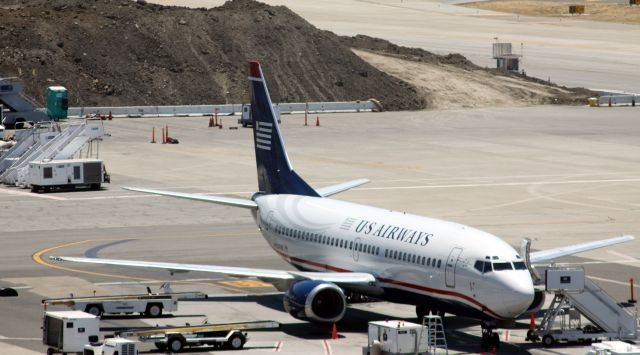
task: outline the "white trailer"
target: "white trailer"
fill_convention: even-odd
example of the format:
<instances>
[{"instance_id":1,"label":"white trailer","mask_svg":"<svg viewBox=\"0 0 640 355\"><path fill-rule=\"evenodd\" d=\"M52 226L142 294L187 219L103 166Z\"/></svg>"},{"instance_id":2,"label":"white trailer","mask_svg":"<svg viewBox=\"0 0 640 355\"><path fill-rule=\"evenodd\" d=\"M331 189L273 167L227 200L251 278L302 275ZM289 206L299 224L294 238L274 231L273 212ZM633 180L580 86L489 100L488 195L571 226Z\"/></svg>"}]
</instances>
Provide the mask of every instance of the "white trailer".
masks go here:
<instances>
[{"instance_id":1,"label":"white trailer","mask_svg":"<svg viewBox=\"0 0 640 355\"><path fill-rule=\"evenodd\" d=\"M101 296L70 298L46 299L42 301L43 305L47 306L57 306L61 305L72 309L79 310L98 316L106 313L111 314L129 314L138 313L150 317L159 317L165 312L174 312L178 310L178 299L202 299L208 296L200 292L182 292L180 293L156 293L125 295L109 296Z\"/></svg>"},{"instance_id":2,"label":"white trailer","mask_svg":"<svg viewBox=\"0 0 640 355\"><path fill-rule=\"evenodd\" d=\"M252 122L251 113L251 105L249 104L243 104L241 110L241 115L239 119L238 120L238 124L240 124L244 127L247 127L253 124ZM280 117L280 109L278 105L279 104L273 104L273 106L274 112L277 118L279 123L281 122Z\"/></svg>"},{"instance_id":3,"label":"white trailer","mask_svg":"<svg viewBox=\"0 0 640 355\"><path fill-rule=\"evenodd\" d=\"M99 339L99 320L96 316L80 311L63 311L53 312L49 311L44 313L43 324L43 345L48 346L47 353L49 355L56 353L83 353L85 344L90 343L96 343Z\"/></svg>"},{"instance_id":4,"label":"white trailer","mask_svg":"<svg viewBox=\"0 0 640 355\"><path fill-rule=\"evenodd\" d=\"M125 337L137 337L140 342L153 343L159 350L163 351L168 350L174 353L182 351L185 347L204 346L212 346L216 348L224 348L232 350L241 350L249 338L247 334L242 330L266 329L279 327L279 323L272 321L258 321L254 322L249 322L213 325L208 324L193 326L157 328L146 330L134 330L121 332L117 335Z\"/></svg>"},{"instance_id":5,"label":"white trailer","mask_svg":"<svg viewBox=\"0 0 640 355\"><path fill-rule=\"evenodd\" d=\"M139 351L137 346L137 342L128 339L116 337L117 338L110 338L106 339L101 343L89 344L85 345L83 355L138 355Z\"/></svg>"},{"instance_id":6,"label":"white trailer","mask_svg":"<svg viewBox=\"0 0 640 355\"><path fill-rule=\"evenodd\" d=\"M110 182L109 176L105 170L103 161L96 159L71 159L67 160L57 160L35 161L29 161L26 185L36 192L41 190L48 191L52 188L74 188L80 186L86 186L96 190L100 188L102 183Z\"/></svg>"},{"instance_id":7,"label":"white trailer","mask_svg":"<svg viewBox=\"0 0 640 355\"><path fill-rule=\"evenodd\" d=\"M428 343L419 340L423 326L420 324L406 322L399 320L390 320L388 321L375 321L369 322L368 329L368 344L370 349L374 343L378 343L383 353L388 354L406 354L425 353L428 349Z\"/></svg>"}]
</instances>

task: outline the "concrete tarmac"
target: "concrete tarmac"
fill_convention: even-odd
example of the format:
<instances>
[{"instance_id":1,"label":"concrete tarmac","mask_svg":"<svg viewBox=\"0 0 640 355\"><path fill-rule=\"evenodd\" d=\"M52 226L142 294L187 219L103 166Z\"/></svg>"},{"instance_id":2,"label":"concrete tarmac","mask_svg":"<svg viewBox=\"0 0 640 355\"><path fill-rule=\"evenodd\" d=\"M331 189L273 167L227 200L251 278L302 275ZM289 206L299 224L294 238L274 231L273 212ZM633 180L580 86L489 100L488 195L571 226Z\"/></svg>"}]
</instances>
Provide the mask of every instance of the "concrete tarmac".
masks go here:
<instances>
[{"instance_id":1,"label":"concrete tarmac","mask_svg":"<svg viewBox=\"0 0 640 355\"><path fill-rule=\"evenodd\" d=\"M3 354L41 354L41 298L62 296L145 292L146 285L155 290L165 281L171 281L175 291L198 290L221 297L203 302L183 302L176 315L153 320L130 317L105 317L102 327L197 324L208 318L210 323L272 319L282 322L282 330L250 333L249 353L278 351L283 353L354 354L366 343L366 321L397 318L415 320L413 308L381 302L354 305L338 327L341 339L327 342L329 329L293 319L282 311L280 298L271 286L255 280L202 273L173 274L169 272L51 262L48 255L66 255L286 269L292 269L262 240L247 210L123 191L121 185L248 197L256 190L256 170L250 129L229 130L237 118L223 116L224 129L207 128L207 117L113 119L104 123L109 134L99 147L113 182L99 191L73 191L39 194L11 187L0 187L3 215L0 225L0 286L17 286L20 297L0 299L0 346ZM320 115L321 127L304 126L302 115L282 116L282 131L294 169L315 187L362 177L371 178L371 183L336 196L336 198L455 221L494 233L516 247L523 237L533 238L533 249L544 249L627 234L640 234L640 129L638 108L537 107L446 111L397 112ZM622 302L629 297L628 277L637 277L640 248L637 241L560 260L584 265L589 275L610 294ZM477 353L480 329L476 321L447 316L447 336L454 353ZM525 343L526 318L510 333L501 353L549 353L538 346ZM165 125L180 145L150 144L152 126L158 131ZM587 348L576 346L560 346L553 353L583 354Z\"/></svg>"}]
</instances>

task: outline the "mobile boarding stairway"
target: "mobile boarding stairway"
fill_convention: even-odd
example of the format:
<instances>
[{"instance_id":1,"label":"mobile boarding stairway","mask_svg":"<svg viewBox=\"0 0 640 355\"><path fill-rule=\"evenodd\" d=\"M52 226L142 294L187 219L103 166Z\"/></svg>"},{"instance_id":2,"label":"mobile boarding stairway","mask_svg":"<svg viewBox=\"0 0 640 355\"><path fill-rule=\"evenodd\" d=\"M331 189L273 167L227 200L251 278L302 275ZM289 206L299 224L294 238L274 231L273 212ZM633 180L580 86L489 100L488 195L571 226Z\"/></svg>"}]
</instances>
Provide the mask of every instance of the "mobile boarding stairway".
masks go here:
<instances>
[{"instance_id":1,"label":"mobile boarding stairway","mask_svg":"<svg viewBox=\"0 0 640 355\"><path fill-rule=\"evenodd\" d=\"M93 123L83 122L70 125L60 132L55 133L51 132L40 133L40 137L25 138L34 142L18 157L18 149L12 153L11 150L0 159L0 167L7 165L4 171L0 170L0 182L11 185L25 187L28 171L28 163L34 161L59 160L72 159L85 145L101 138L104 134L104 128L101 122L97 123ZM12 149L23 144L19 141ZM24 147L19 149L24 150Z\"/></svg>"},{"instance_id":2,"label":"mobile boarding stairway","mask_svg":"<svg viewBox=\"0 0 640 355\"><path fill-rule=\"evenodd\" d=\"M545 346L550 346L559 341L581 341L588 342L605 338L625 340L635 340L637 336L637 312L634 304L624 303L619 303L586 276L583 268L574 268L549 266L547 267L536 267L547 292L555 293L555 295L539 326L527 336L533 340L541 338ZM593 324L582 326L580 314Z\"/></svg>"},{"instance_id":3,"label":"mobile boarding stairway","mask_svg":"<svg viewBox=\"0 0 640 355\"><path fill-rule=\"evenodd\" d=\"M24 85L18 78L11 77L9 78L0 78L0 104L9 109L9 112L4 114L4 120L0 124L5 123L9 128L18 122L34 122L47 121L48 117L46 113L38 110L38 104L23 93Z\"/></svg>"}]
</instances>

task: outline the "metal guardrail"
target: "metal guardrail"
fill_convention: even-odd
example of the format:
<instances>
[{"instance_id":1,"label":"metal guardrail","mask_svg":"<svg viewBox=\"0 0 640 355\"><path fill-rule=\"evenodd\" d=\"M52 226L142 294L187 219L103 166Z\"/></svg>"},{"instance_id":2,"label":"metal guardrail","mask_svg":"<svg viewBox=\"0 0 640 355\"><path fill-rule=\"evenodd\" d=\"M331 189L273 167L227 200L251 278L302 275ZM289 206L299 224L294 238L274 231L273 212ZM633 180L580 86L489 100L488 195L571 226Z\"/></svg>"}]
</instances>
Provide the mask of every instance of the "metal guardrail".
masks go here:
<instances>
[{"instance_id":1,"label":"metal guardrail","mask_svg":"<svg viewBox=\"0 0 640 355\"><path fill-rule=\"evenodd\" d=\"M167 116L196 116L211 115L215 113L219 115L233 115L242 111L243 104L226 104L224 105L191 105L169 106L134 106L112 107L70 107L68 110L68 117L84 117L91 114L100 115L108 115L110 112L112 116L120 117ZM320 102L298 103L279 103L274 105L279 107L280 113L301 113L306 111L311 113L326 112L364 112L378 110L380 109L379 104L370 99L366 101L340 102Z\"/></svg>"}]
</instances>

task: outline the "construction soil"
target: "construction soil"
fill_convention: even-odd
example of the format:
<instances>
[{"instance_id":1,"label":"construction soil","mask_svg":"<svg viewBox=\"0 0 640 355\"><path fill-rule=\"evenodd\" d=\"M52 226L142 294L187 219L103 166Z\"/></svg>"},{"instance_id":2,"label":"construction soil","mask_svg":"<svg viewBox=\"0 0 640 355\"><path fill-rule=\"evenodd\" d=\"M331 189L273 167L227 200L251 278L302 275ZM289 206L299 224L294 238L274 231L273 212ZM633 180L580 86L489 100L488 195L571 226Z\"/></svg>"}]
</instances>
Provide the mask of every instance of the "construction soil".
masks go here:
<instances>
[{"instance_id":1,"label":"construction soil","mask_svg":"<svg viewBox=\"0 0 640 355\"><path fill-rule=\"evenodd\" d=\"M384 40L361 35L353 37L343 37L343 43L352 48L354 53L370 64L387 73L416 87L430 109L449 109L532 105L543 104L563 104L576 105L585 104L594 93L586 89L561 87L536 78L529 77L520 73L513 73L479 67L460 54L438 55L416 48L401 47Z\"/></svg>"},{"instance_id":2,"label":"construction soil","mask_svg":"<svg viewBox=\"0 0 640 355\"><path fill-rule=\"evenodd\" d=\"M487 10L533 16L560 17L575 20L583 20L602 21L629 24L640 24L640 6L629 6L629 2L619 3L613 3L610 1L595 1L591 0L587 1L554 1L520 0L516 1L510 0L493 0L489 1L476 2L464 4L464 6ZM569 12L569 5L581 5L585 5L585 14L577 15L571 15Z\"/></svg>"},{"instance_id":3,"label":"construction soil","mask_svg":"<svg viewBox=\"0 0 640 355\"><path fill-rule=\"evenodd\" d=\"M234 0L212 9L193 9L149 4L143 1L115 0L88 1L82 0L3 0L0 11L3 21L0 25L0 77L18 76L26 83L27 94L44 104L46 86L61 85L69 88L70 106L168 105L239 103L249 101L246 65L248 59L259 59L263 66L274 102L341 101L378 99L387 110L410 110L433 108L479 107L497 105L513 106L546 103L585 103L589 92L556 87L539 80L480 68L459 54L440 56L421 49L401 47L385 41L365 36L341 37L331 32L319 30L285 7L267 5L249 0Z\"/></svg>"}]
</instances>

